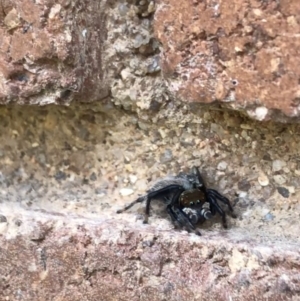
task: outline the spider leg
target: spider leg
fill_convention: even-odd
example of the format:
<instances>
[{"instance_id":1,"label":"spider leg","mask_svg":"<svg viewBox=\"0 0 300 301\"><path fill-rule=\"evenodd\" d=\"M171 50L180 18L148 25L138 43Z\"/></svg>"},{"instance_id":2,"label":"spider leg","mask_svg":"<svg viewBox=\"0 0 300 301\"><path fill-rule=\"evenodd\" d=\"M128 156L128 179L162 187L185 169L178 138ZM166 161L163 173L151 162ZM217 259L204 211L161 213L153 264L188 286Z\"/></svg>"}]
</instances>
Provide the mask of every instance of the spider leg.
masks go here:
<instances>
[{"instance_id":1,"label":"spider leg","mask_svg":"<svg viewBox=\"0 0 300 301\"><path fill-rule=\"evenodd\" d=\"M171 191L177 189L178 191L177 195L178 193L177 199L178 201L179 196L182 192L183 190L182 186L178 185L171 185L167 186L158 190L153 191L148 193L146 201L146 206L144 219L143 223L148 223L148 220L150 212L150 204L152 200L153 199L157 198L161 198L164 196L169 194L170 192ZM173 203L174 201L174 197L172 201ZM175 200L176 202L176 199Z\"/></svg>"},{"instance_id":2,"label":"spider leg","mask_svg":"<svg viewBox=\"0 0 300 301\"><path fill-rule=\"evenodd\" d=\"M146 201L146 205L144 218L143 222L144 224L148 223L148 219L150 214L150 204L152 199L148 196Z\"/></svg>"},{"instance_id":3,"label":"spider leg","mask_svg":"<svg viewBox=\"0 0 300 301\"><path fill-rule=\"evenodd\" d=\"M199 211L197 211L197 213L200 219L201 218L205 218L203 219L207 220L212 218L212 214L211 211L205 208L203 208Z\"/></svg>"},{"instance_id":4,"label":"spider leg","mask_svg":"<svg viewBox=\"0 0 300 301\"><path fill-rule=\"evenodd\" d=\"M118 210L117 211L118 214L123 212L127 210L136 204L141 202L145 201L146 197L147 196L142 196L140 197L127 205L123 208Z\"/></svg>"},{"instance_id":5,"label":"spider leg","mask_svg":"<svg viewBox=\"0 0 300 301\"><path fill-rule=\"evenodd\" d=\"M216 199L218 199L228 206L228 207L231 212L232 217L236 218L236 216L234 212L234 210L231 204L230 203L229 199L220 194L219 192L213 189L208 189L207 192L208 194L212 194Z\"/></svg>"},{"instance_id":6,"label":"spider leg","mask_svg":"<svg viewBox=\"0 0 300 301\"><path fill-rule=\"evenodd\" d=\"M184 224L181 219L178 218L178 217L173 210L171 205L168 205L166 209L169 215L170 215L173 222L174 223L176 224L177 222L182 228L184 225Z\"/></svg>"},{"instance_id":7,"label":"spider leg","mask_svg":"<svg viewBox=\"0 0 300 301\"><path fill-rule=\"evenodd\" d=\"M227 228L226 214L225 213L218 203L217 200L217 199L213 194L209 194L208 196L208 200L210 204L210 208L213 215L213 211L215 212L216 211L221 215L222 219L222 223L224 228Z\"/></svg>"},{"instance_id":8,"label":"spider leg","mask_svg":"<svg viewBox=\"0 0 300 301\"><path fill-rule=\"evenodd\" d=\"M216 212L215 205L214 207L212 202L210 202L210 211L213 216L217 213Z\"/></svg>"},{"instance_id":9,"label":"spider leg","mask_svg":"<svg viewBox=\"0 0 300 301\"><path fill-rule=\"evenodd\" d=\"M202 209L197 210L193 212L186 212L188 215L191 221L195 226L198 224L203 223L207 220L211 219L212 218L212 214L210 210L206 208L202 208Z\"/></svg>"},{"instance_id":10,"label":"spider leg","mask_svg":"<svg viewBox=\"0 0 300 301\"><path fill-rule=\"evenodd\" d=\"M194 166L193 168L194 172L195 174L196 172L199 182L203 185L200 189L205 192L205 191L209 190L206 188L206 184L199 170L200 169Z\"/></svg>"},{"instance_id":11,"label":"spider leg","mask_svg":"<svg viewBox=\"0 0 300 301\"><path fill-rule=\"evenodd\" d=\"M174 223L178 223L181 227L186 227L189 232L193 232L198 235L202 234L197 230L196 229L188 215L179 207L179 204L178 200L181 194L184 190L184 189L180 188L173 196L171 202L167 207L167 210L171 217Z\"/></svg>"},{"instance_id":12,"label":"spider leg","mask_svg":"<svg viewBox=\"0 0 300 301\"><path fill-rule=\"evenodd\" d=\"M195 228L187 214L179 207L179 203L178 200L181 194L181 193L185 190L181 188L180 190L179 190L175 193L174 194L171 201L170 205L177 211L178 215L182 220L182 222L190 228L194 230Z\"/></svg>"},{"instance_id":13,"label":"spider leg","mask_svg":"<svg viewBox=\"0 0 300 301\"><path fill-rule=\"evenodd\" d=\"M168 186L163 188L159 190L154 191L147 194L148 195L141 196L132 202L127 205L123 208L118 210L117 211L118 214L123 212L129 209L136 204L145 201L147 201L146 208L147 210L147 203L148 205L148 215L149 215L151 199L156 197L159 196L160 193L164 193L166 194L170 192L170 190L175 189L181 188L181 186L179 185L170 185Z\"/></svg>"},{"instance_id":14,"label":"spider leg","mask_svg":"<svg viewBox=\"0 0 300 301\"><path fill-rule=\"evenodd\" d=\"M178 189L174 194L172 197L170 204L171 206L175 206L179 205L179 198L182 193L184 190L181 186L181 189Z\"/></svg>"},{"instance_id":15,"label":"spider leg","mask_svg":"<svg viewBox=\"0 0 300 301\"><path fill-rule=\"evenodd\" d=\"M183 221L178 218L179 217L178 214L175 213L173 209L174 207L173 208L174 204L176 209L177 208L176 203L178 200L183 190L184 189L181 189L174 193L174 194L166 209L167 209L167 211L171 217L171 218L174 223L178 222L183 228L184 224ZM168 197L164 197L165 201L168 202L170 199Z\"/></svg>"},{"instance_id":16,"label":"spider leg","mask_svg":"<svg viewBox=\"0 0 300 301\"><path fill-rule=\"evenodd\" d=\"M199 235L201 235L199 231L195 229L195 227L189 217L181 208L177 207L173 208L178 212L176 212L181 225L182 224L187 228L188 232L194 232Z\"/></svg>"}]
</instances>

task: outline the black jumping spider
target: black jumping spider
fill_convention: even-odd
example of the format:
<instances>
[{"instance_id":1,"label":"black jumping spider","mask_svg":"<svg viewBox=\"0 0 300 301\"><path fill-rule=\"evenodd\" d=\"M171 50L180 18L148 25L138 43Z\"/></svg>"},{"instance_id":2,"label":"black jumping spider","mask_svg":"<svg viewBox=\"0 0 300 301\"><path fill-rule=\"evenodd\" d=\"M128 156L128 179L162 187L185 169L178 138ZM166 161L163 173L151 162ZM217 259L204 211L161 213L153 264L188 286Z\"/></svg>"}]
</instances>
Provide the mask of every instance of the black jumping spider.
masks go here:
<instances>
[{"instance_id":1,"label":"black jumping spider","mask_svg":"<svg viewBox=\"0 0 300 301\"><path fill-rule=\"evenodd\" d=\"M176 176L170 176L156 182L147 192L147 194L140 197L123 208L117 211L117 213L121 213L127 210L137 203L146 201L146 205L144 223L147 223L150 211L150 204L153 199L164 201L167 205L166 209L171 218L174 223L186 228L188 231L192 231L201 236L200 232L195 229L195 224L201 219L209 219L218 212L221 215L223 227L227 228L226 214L225 213L218 203L218 200L227 205L232 214L232 217L236 217L233 211L233 209L228 199L222 195L217 191L213 189L207 188L198 168L193 167L191 173L181 173ZM196 211L196 218L185 212L186 207ZM202 208L206 201L209 205L209 210Z\"/></svg>"}]
</instances>

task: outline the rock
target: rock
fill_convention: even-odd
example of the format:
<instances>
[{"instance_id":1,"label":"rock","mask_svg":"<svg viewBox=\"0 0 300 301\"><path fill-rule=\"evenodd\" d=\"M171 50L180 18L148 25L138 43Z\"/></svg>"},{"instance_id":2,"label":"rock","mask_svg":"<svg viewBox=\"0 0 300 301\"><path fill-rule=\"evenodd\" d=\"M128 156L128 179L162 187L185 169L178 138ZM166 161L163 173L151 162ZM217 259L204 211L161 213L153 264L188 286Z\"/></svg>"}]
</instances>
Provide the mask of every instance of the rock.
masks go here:
<instances>
[{"instance_id":1,"label":"rock","mask_svg":"<svg viewBox=\"0 0 300 301\"><path fill-rule=\"evenodd\" d=\"M126 3L121 3L118 5L119 13L120 11L120 15L124 16L128 13L129 9Z\"/></svg>"},{"instance_id":2,"label":"rock","mask_svg":"<svg viewBox=\"0 0 300 301\"><path fill-rule=\"evenodd\" d=\"M228 165L227 162L223 161L222 161L218 163L217 168L218 170L222 171L226 170Z\"/></svg>"},{"instance_id":3,"label":"rock","mask_svg":"<svg viewBox=\"0 0 300 301\"><path fill-rule=\"evenodd\" d=\"M280 175L277 175L273 176L274 181L279 185L281 185L285 183L286 182L286 178L284 176Z\"/></svg>"},{"instance_id":4,"label":"rock","mask_svg":"<svg viewBox=\"0 0 300 301\"><path fill-rule=\"evenodd\" d=\"M247 196L247 192L243 191L239 193L239 198L246 198Z\"/></svg>"},{"instance_id":5,"label":"rock","mask_svg":"<svg viewBox=\"0 0 300 301\"><path fill-rule=\"evenodd\" d=\"M251 187L251 185L248 180L244 179L242 181L238 182L238 189L242 191L248 191Z\"/></svg>"},{"instance_id":6,"label":"rock","mask_svg":"<svg viewBox=\"0 0 300 301\"><path fill-rule=\"evenodd\" d=\"M272 168L273 172L276 172L281 170L282 169L286 166L286 162L281 160L274 160L272 163Z\"/></svg>"},{"instance_id":7,"label":"rock","mask_svg":"<svg viewBox=\"0 0 300 301\"><path fill-rule=\"evenodd\" d=\"M277 187L277 190L279 193L281 195L285 198L289 198L290 193L288 189L284 187Z\"/></svg>"},{"instance_id":8,"label":"rock","mask_svg":"<svg viewBox=\"0 0 300 301\"><path fill-rule=\"evenodd\" d=\"M267 215L270 214L270 209L266 207L261 207L263 208L260 208L258 213L263 217L269 216Z\"/></svg>"},{"instance_id":9,"label":"rock","mask_svg":"<svg viewBox=\"0 0 300 301\"><path fill-rule=\"evenodd\" d=\"M4 21L4 23L8 29L9 30L13 29L19 26L20 24L20 20L18 16L18 14L15 8L14 8L5 16Z\"/></svg>"},{"instance_id":10,"label":"rock","mask_svg":"<svg viewBox=\"0 0 300 301\"><path fill-rule=\"evenodd\" d=\"M17 1L8 1L10 9L0 19L4 21L4 25L0 30L1 41L0 48L0 72L1 76L0 93L0 103L17 102L21 104L37 104L41 105L52 104L68 104L73 100L77 99L89 101L98 100L107 96L109 91L106 81L94 80L103 76L103 45L102 40L105 34L104 26L104 6L98 3L84 0L79 6L71 4L67 1L60 4L49 1L36 2L16 0ZM82 10L81 5L87 9ZM74 14L78 17L73 18Z\"/></svg>"},{"instance_id":11,"label":"rock","mask_svg":"<svg viewBox=\"0 0 300 301\"><path fill-rule=\"evenodd\" d=\"M0 223L7 223L7 219L4 215L0 214Z\"/></svg>"},{"instance_id":12,"label":"rock","mask_svg":"<svg viewBox=\"0 0 300 301\"><path fill-rule=\"evenodd\" d=\"M249 116L254 118L260 121L264 120L266 117L268 113L268 109L265 107L257 107L254 112L254 114L252 111L248 111L248 114Z\"/></svg>"},{"instance_id":13,"label":"rock","mask_svg":"<svg viewBox=\"0 0 300 301\"><path fill-rule=\"evenodd\" d=\"M95 194L99 196L99 197L103 197L107 195L107 192L102 188L96 188L95 190Z\"/></svg>"},{"instance_id":14,"label":"rock","mask_svg":"<svg viewBox=\"0 0 300 301\"><path fill-rule=\"evenodd\" d=\"M269 181L268 177L264 174L260 174L258 178L258 181L261 186L265 186L269 185Z\"/></svg>"},{"instance_id":15,"label":"rock","mask_svg":"<svg viewBox=\"0 0 300 301\"><path fill-rule=\"evenodd\" d=\"M249 207L250 203L248 199L243 197L238 197L240 198L237 198L236 202L237 206L244 209L245 208Z\"/></svg>"},{"instance_id":16,"label":"rock","mask_svg":"<svg viewBox=\"0 0 300 301\"><path fill-rule=\"evenodd\" d=\"M61 171L59 171L54 175L56 176L54 176L57 181L64 180L65 180L67 176L65 172Z\"/></svg>"},{"instance_id":17,"label":"rock","mask_svg":"<svg viewBox=\"0 0 300 301\"><path fill-rule=\"evenodd\" d=\"M160 162L162 163L166 163L172 161L173 157L172 151L170 149L166 149L164 153L160 156Z\"/></svg>"},{"instance_id":18,"label":"rock","mask_svg":"<svg viewBox=\"0 0 300 301\"><path fill-rule=\"evenodd\" d=\"M97 176L95 172L92 172L92 173L89 178L91 181L96 181L97 180Z\"/></svg>"},{"instance_id":19,"label":"rock","mask_svg":"<svg viewBox=\"0 0 300 301\"><path fill-rule=\"evenodd\" d=\"M300 31L300 24L296 21L299 10L299 2L295 0L278 5L264 5L258 9L255 3L245 6L243 0L235 0L233 10L229 1L216 1L214 6L205 5L198 1L194 10L192 4L183 0L162 0L157 5L154 22L155 35L161 45L164 54L161 58L161 68L163 75L168 81L168 87L172 95L190 102L213 103L213 102L226 103L226 107L244 111L252 118L259 120L266 120L270 118L281 120L300 118L300 111L293 109L299 105L300 91L298 87L298 79L300 75L300 71L295 62L300 62L296 49L300 48L300 41L291 37ZM272 76L276 73L278 77L278 83L274 89ZM265 43L265 39L272 39L276 37L275 43ZM240 60L240 56L251 52L251 56L246 55ZM194 37L198 38L192 43L187 43ZM236 35L229 35L234 31ZM186 57L188 51L190 56Z\"/></svg>"},{"instance_id":20,"label":"rock","mask_svg":"<svg viewBox=\"0 0 300 301\"><path fill-rule=\"evenodd\" d=\"M138 179L136 175L129 175L129 180L131 184L135 184L137 180Z\"/></svg>"},{"instance_id":21,"label":"rock","mask_svg":"<svg viewBox=\"0 0 300 301\"><path fill-rule=\"evenodd\" d=\"M124 196L128 196L134 193L134 190L130 188L124 188L120 189L120 195Z\"/></svg>"},{"instance_id":22,"label":"rock","mask_svg":"<svg viewBox=\"0 0 300 301\"><path fill-rule=\"evenodd\" d=\"M268 221L272 221L274 219L274 215L273 214L269 212L270 213L268 213L264 216L264 220Z\"/></svg>"},{"instance_id":23,"label":"rock","mask_svg":"<svg viewBox=\"0 0 300 301\"><path fill-rule=\"evenodd\" d=\"M242 129L249 130L253 130L253 126L249 124L240 124L240 126Z\"/></svg>"},{"instance_id":24,"label":"rock","mask_svg":"<svg viewBox=\"0 0 300 301\"><path fill-rule=\"evenodd\" d=\"M268 161L272 161L271 157L269 153L267 153L263 155L263 160Z\"/></svg>"},{"instance_id":25,"label":"rock","mask_svg":"<svg viewBox=\"0 0 300 301\"><path fill-rule=\"evenodd\" d=\"M16 294L22 295L22 300L52 300L54 295L57 300L71 301L78 300L139 300L141 296L143 300L227 300L229 295L242 300L260 300L266 292L269 300L278 300L279 296L283 296L283 300L296 300L299 295L299 271L296 267L299 263L299 250L293 245L276 243L259 245L246 234L242 236L226 231L226 237L215 236L214 232L207 231L204 237L198 237L192 234L181 233L174 230L157 231L154 225L142 225L142 223L118 219L110 220L103 214L97 217L97 223L89 218L71 219L67 216L52 216L44 212L36 212L26 217L23 211L19 210L24 224L15 231L12 224L1 230L0 245L6 247L1 249L0 258L2 275L0 295L0 300L16 300ZM31 277L24 277L23 270L27 270ZM44 285L36 285L37 278ZM42 233L36 240L35 232ZM32 219L38 221L32 227ZM51 224L51 231L42 231L48 229ZM218 279L217 283L211 280Z\"/></svg>"},{"instance_id":26,"label":"rock","mask_svg":"<svg viewBox=\"0 0 300 301\"><path fill-rule=\"evenodd\" d=\"M288 276L289 275L284 274L280 276L278 280L278 288L281 293L285 293L289 292L291 288L290 287L290 280Z\"/></svg>"},{"instance_id":27,"label":"rock","mask_svg":"<svg viewBox=\"0 0 300 301\"><path fill-rule=\"evenodd\" d=\"M295 187L293 186L290 186L286 187L288 190L290 194L294 194L295 192Z\"/></svg>"}]
</instances>

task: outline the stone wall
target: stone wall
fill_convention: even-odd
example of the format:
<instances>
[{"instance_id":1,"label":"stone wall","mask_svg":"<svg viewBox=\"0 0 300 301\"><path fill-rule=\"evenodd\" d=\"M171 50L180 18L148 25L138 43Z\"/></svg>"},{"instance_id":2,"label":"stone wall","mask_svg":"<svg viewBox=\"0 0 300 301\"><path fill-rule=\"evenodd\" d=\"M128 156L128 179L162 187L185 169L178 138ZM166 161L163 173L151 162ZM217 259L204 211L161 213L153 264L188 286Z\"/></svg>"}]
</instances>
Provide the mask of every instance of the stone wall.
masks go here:
<instances>
[{"instance_id":1,"label":"stone wall","mask_svg":"<svg viewBox=\"0 0 300 301\"><path fill-rule=\"evenodd\" d=\"M51 1L40 1L36 3L27 1L1 1L0 33L3 38L0 47L0 103L39 104L68 104L74 99L82 102L100 100L111 95L115 104L138 113L140 118L147 118L148 111L157 110L172 98L185 102L208 103L242 111L252 118L260 120L297 121L299 116L299 41L298 34L300 27L298 17L300 6L298 0L284 1L209 1L179 1L175 0L147 1Z\"/></svg>"},{"instance_id":2,"label":"stone wall","mask_svg":"<svg viewBox=\"0 0 300 301\"><path fill-rule=\"evenodd\" d=\"M0 107L0 300L282 300L299 300L300 167L299 124L280 124L273 121L295 121L299 120L298 85L298 15L299 5L297 1L123 1L27 1L0 1L0 102L7 105ZM145 192L152 180L189 170L192 165L199 166L209 186L215 188L230 199L238 218L228 218L229 230L222 229L219 216L200 225L201 237L174 227L163 206L153 204L148 226L141 223L145 204L137 205L127 212L117 215L115 211ZM34 104L47 106L18 106L14 104ZM66 107L51 104L71 105Z\"/></svg>"}]
</instances>

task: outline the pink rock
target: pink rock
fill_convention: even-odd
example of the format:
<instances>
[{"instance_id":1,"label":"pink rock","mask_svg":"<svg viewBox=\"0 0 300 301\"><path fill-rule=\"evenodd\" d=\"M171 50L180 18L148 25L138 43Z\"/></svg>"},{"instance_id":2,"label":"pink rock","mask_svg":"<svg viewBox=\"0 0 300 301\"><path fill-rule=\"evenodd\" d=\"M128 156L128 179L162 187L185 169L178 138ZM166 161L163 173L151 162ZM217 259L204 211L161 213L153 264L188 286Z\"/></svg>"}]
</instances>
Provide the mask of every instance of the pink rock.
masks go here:
<instances>
[{"instance_id":1,"label":"pink rock","mask_svg":"<svg viewBox=\"0 0 300 301\"><path fill-rule=\"evenodd\" d=\"M299 250L291 245L272 241L261 243L255 238L230 230L222 231L221 236L212 231L201 237L177 231L159 231L154 226L144 225L134 222L130 223L105 216L101 216L96 220L48 214L44 212L30 213L20 210L18 214L21 221L18 225L11 223L12 217L8 213L6 227L0 227L0 276L0 300L14 300L20 298L24 300L149 300L264 300L296 300L299 295Z\"/></svg>"},{"instance_id":2,"label":"pink rock","mask_svg":"<svg viewBox=\"0 0 300 301\"><path fill-rule=\"evenodd\" d=\"M12 102L16 102L20 104L37 104L42 105L55 103L60 104L69 104L72 100L89 101L98 100L108 95L108 88L101 79L103 75L101 59L104 33L102 16L103 12L99 2L61 1L57 3L45 0L36 2L28 0L20 1L6 2L7 6L4 6L4 23L0 28L1 41L0 46L0 103L5 104Z\"/></svg>"},{"instance_id":3,"label":"pink rock","mask_svg":"<svg viewBox=\"0 0 300 301\"><path fill-rule=\"evenodd\" d=\"M162 44L163 53L161 58L162 72L168 80L170 91L183 101L190 102L211 103L218 102L227 107L245 111L249 116L258 120L266 120L271 117L278 120L282 120L284 115L290 117L300 117L300 94L299 81L300 71L298 67L300 63L300 57L298 53L300 42L297 36L300 30L300 24L297 20L300 12L300 4L298 0L285 1L281 3L253 1L246 6L244 0L206 2L208 1L159 0L157 6L154 23L155 35Z\"/></svg>"}]
</instances>

